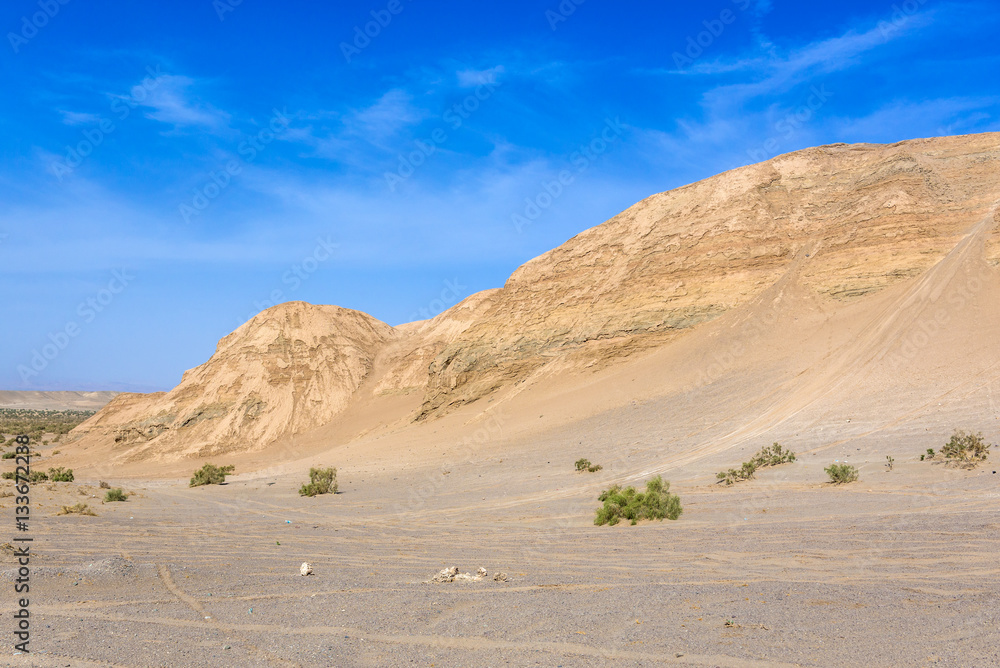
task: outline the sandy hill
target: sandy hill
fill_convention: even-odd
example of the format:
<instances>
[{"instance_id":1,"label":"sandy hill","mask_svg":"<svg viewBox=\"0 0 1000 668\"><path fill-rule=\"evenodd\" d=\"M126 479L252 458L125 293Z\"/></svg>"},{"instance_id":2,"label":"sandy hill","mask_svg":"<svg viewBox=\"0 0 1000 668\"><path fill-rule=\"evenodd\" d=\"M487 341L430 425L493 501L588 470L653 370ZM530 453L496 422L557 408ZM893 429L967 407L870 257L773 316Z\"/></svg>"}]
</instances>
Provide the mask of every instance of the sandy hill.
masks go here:
<instances>
[{"instance_id":1,"label":"sandy hill","mask_svg":"<svg viewBox=\"0 0 1000 668\"><path fill-rule=\"evenodd\" d=\"M221 341L215 355L168 393L120 396L74 433L79 453L125 463L255 451L278 444L288 459L352 442L374 451L388 441L411 452L476 429L492 414L505 410L510 439L576 424L631 401L667 398L688 411L675 419L732 427L712 436L712 445L690 442L688 460L737 444L808 412L853 402L865 409L892 400L894 412L919 408L944 387L963 387L973 379L988 390L999 373L998 202L1000 198L1000 134L907 141L892 145L833 145L796 152L649 198L517 269L503 288L477 294L430 321L391 327L363 314L335 307L290 303L263 312Z\"/></svg>"}]
</instances>

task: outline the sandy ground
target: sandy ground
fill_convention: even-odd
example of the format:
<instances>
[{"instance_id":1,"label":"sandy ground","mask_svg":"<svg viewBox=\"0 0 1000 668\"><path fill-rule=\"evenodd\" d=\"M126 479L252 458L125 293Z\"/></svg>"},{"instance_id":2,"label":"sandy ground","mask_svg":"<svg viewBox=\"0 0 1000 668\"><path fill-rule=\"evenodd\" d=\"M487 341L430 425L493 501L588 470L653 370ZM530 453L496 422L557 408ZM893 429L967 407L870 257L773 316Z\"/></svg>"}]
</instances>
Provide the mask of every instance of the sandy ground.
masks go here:
<instances>
[{"instance_id":1,"label":"sandy ground","mask_svg":"<svg viewBox=\"0 0 1000 668\"><path fill-rule=\"evenodd\" d=\"M554 362L524 380L435 420L413 423L420 394L374 398L351 407L338 422L250 452L228 452L213 463L236 465L237 474L224 486L188 489L187 479L205 460L152 452L133 457L114 440L44 447L36 467L67 466L77 470L77 482L33 487L32 655L0 654L0 665L73 666L579 666L681 664L701 666L1000 666L1000 514L1000 449L993 447L988 463L970 472L918 459L927 448L940 449L955 429L982 431L991 444L1000 441L1000 272L985 260L987 219L929 271L861 301L833 302L799 286L796 267L759 297L655 351L606 368ZM599 492L614 483L639 484L661 473L685 506L679 521L593 527ZM756 479L728 488L715 485L715 473L739 464L775 441L797 453L797 462L759 472ZM337 466L341 494L310 499L296 494L311 465ZM508 573L508 582L427 583L438 570L452 566ZM839 487L828 485L824 468L837 461L858 466L860 481ZM138 493L124 503L102 504L95 484L102 479ZM55 516L60 504L91 502L98 517ZM0 629L12 629L15 596L0 597ZM605 467L595 474L575 473L572 462L583 456ZM13 522L13 498L2 497L0 511ZM314 564L314 575L298 576L303 561Z\"/></svg>"},{"instance_id":2,"label":"sandy ground","mask_svg":"<svg viewBox=\"0 0 1000 668\"><path fill-rule=\"evenodd\" d=\"M405 459L341 468L339 495L307 499L296 494L302 475L237 474L227 485L189 489L182 480L109 480L137 493L125 503L101 504L95 480L33 486L32 654L0 659L11 666L385 666L602 665L793 666L999 665L996 625L1000 610L997 449L986 466L969 472L917 460L926 443L941 441L935 412L886 429L873 429L862 417L818 430L808 414L757 440L765 445L772 435L800 452L798 462L762 471L756 479L727 489L710 482L720 463L738 464L732 452L677 466L693 448L686 438L667 439L670 405L653 400L600 415L574 428L554 428L519 446L503 437L483 444L474 457L418 466ZM591 524L600 488L664 466L685 507L681 520L599 528ZM509 582L426 583L439 569L506 571ZM855 462L861 470L861 481L836 488L826 483L822 468L837 459ZM89 501L98 517L55 516L60 504ZM571 464L580 455L606 465L598 474L575 473ZM13 595L2 598L0 625L12 624ZM314 564L315 574L302 578L297 571L303 560ZM965 404L969 415L950 414L945 422L972 418L977 406ZM796 437L806 423L823 439ZM897 457L892 472L883 465L886 451ZM12 498L0 499L11 516Z\"/></svg>"}]
</instances>

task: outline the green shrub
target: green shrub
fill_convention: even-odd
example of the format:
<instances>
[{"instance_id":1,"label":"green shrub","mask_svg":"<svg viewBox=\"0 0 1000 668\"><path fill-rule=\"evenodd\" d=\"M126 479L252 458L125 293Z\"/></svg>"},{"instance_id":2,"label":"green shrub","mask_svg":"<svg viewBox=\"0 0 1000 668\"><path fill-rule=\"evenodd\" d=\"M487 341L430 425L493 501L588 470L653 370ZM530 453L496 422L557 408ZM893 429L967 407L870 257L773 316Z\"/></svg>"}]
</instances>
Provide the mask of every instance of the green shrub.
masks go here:
<instances>
[{"instance_id":1,"label":"green shrub","mask_svg":"<svg viewBox=\"0 0 1000 668\"><path fill-rule=\"evenodd\" d=\"M123 502L127 500L128 496L121 488L115 488L107 490L104 499L105 502Z\"/></svg>"},{"instance_id":2,"label":"green shrub","mask_svg":"<svg viewBox=\"0 0 1000 668\"><path fill-rule=\"evenodd\" d=\"M44 481L49 481L49 476L45 472L41 471L31 471L28 477L28 482L33 483Z\"/></svg>"},{"instance_id":3,"label":"green shrub","mask_svg":"<svg viewBox=\"0 0 1000 668\"><path fill-rule=\"evenodd\" d=\"M0 474L0 478L4 479L8 479L12 480L16 478L16 473L13 471L7 471L9 472L4 472Z\"/></svg>"},{"instance_id":4,"label":"green shrub","mask_svg":"<svg viewBox=\"0 0 1000 668\"><path fill-rule=\"evenodd\" d=\"M776 442L771 446L765 446L749 461L743 463L739 469L730 469L717 474L717 481L731 485L746 480L752 479L757 469L788 463L795 462L795 454L789 450L785 450Z\"/></svg>"},{"instance_id":5,"label":"green shrub","mask_svg":"<svg viewBox=\"0 0 1000 668\"><path fill-rule=\"evenodd\" d=\"M205 464L200 470L196 471L190 482L189 486L192 487L214 484L224 484L226 476L232 474L235 468L233 465L229 465L218 467L212 464Z\"/></svg>"},{"instance_id":6,"label":"green shrub","mask_svg":"<svg viewBox=\"0 0 1000 668\"><path fill-rule=\"evenodd\" d=\"M858 480L858 469L852 465L844 464L833 464L824 470L830 478L830 481L835 484L841 484L853 482Z\"/></svg>"},{"instance_id":7,"label":"green shrub","mask_svg":"<svg viewBox=\"0 0 1000 668\"><path fill-rule=\"evenodd\" d=\"M10 451L12 452L7 452L3 453L2 458L2 459L6 460L8 459L12 459L16 456L16 452Z\"/></svg>"},{"instance_id":8,"label":"green shrub","mask_svg":"<svg viewBox=\"0 0 1000 668\"><path fill-rule=\"evenodd\" d=\"M630 486L623 489L617 484L601 494L598 499L603 502L603 506L596 511L595 525L615 525L622 519L628 519L633 526L641 519L665 519L676 520L683 513L679 497L669 492L669 482L663 481L660 475L646 482L646 492L637 492L635 488Z\"/></svg>"},{"instance_id":9,"label":"green shrub","mask_svg":"<svg viewBox=\"0 0 1000 668\"><path fill-rule=\"evenodd\" d=\"M310 482L301 486L299 491L299 495L313 497L317 495L332 493L336 494L338 490L337 477L337 472L336 468L329 468L323 469L311 468L309 472Z\"/></svg>"},{"instance_id":10,"label":"green shrub","mask_svg":"<svg viewBox=\"0 0 1000 668\"><path fill-rule=\"evenodd\" d=\"M590 465L592 466L588 466L587 471L593 473L593 472L597 472L603 469L603 465Z\"/></svg>"},{"instance_id":11,"label":"green shrub","mask_svg":"<svg viewBox=\"0 0 1000 668\"><path fill-rule=\"evenodd\" d=\"M983 462L987 459L990 447L985 441L982 434L968 434L961 430L956 430L948 443L941 448L941 453L947 463L972 468Z\"/></svg>"},{"instance_id":12,"label":"green shrub","mask_svg":"<svg viewBox=\"0 0 1000 668\"><path fill-rule=\"evenodd\" d=\"M575 461L575 466L576 470L581 472L587 470L591 466L591 462L588 459L582 458Z\"/></svg>"},{"instance_id":13,"label":"green shrub","mask_svg":"<svg viewBox=\"0 0 1000 668\"><path fill-rule=\"evenodd\" d=\"M49 478L55 482L73 482L74 478L73 469L64 469L61 467L57 468L49 468Z\"/></svg>"}]
</instances>

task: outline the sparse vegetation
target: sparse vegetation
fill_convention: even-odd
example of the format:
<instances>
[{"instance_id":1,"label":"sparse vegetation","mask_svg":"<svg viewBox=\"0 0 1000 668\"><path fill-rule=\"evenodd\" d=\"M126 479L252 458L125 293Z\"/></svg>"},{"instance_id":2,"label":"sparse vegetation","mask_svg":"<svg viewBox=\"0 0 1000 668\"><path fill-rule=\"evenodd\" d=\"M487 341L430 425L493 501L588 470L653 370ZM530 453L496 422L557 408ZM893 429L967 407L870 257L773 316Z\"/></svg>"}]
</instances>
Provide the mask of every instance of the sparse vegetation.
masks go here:
<instances>
[{"instance_id":1,"label":"sparse vegetation","mask_svg":"<svg viewBox=\"0 0 1000 668\"><path fill-rule=\"evenodd\" d=\"M123 502L127 500L128 496L121 488L115 488L107 490L104 499L105 502Z\"/></svg>"},{"instance_id":2,"label":"sparse vegetation","mask_svg":"<svg viewBox=\"0 0 1000 668\"><path fill-rule=\"evenodd\" d=\"M73 469L64 469L60 467L58 468L50 468L48 472L48 477L54 482L73 482L74 478Z\"/></svg>"},{"instance_id":3,"label":"sparse vegetation","mask_svg":"<svg viewBox=\"0 0 1000 668\"><path fill-rule=\"evenodd\" d=\"M49 480L49 475L42 471L31 471L28 477L28 482L33 483L40 482Z\"/></svg>"},{"instance_id":4,"label":"sparse vegetation","mask_svg":"<svg viewBox=\"0 0 1000 668\"><path fill-rule=\"evenodd\" d=\"M582 458L575 462L576 471L581 472L587 471L588 472L596 472L602 470L603 466L599 465L595 465L591 463L588 459Z\"/></svg>"},{"instance_id":5,"label":"sparse vegetation","mask_svg":"<svg viewBox=\"0 0 1000 668\"><path fill-rule=\"evenodd\" d=\"M8 408L0 408L0 435L27 435L35 442L42 442L44 434L55 434L54 442L58 442L60 437L94 415L94 411L56 411ZM8 442L13 443L13 437Z\"/></svg>"},{"instance_id":6,"label":"sparse vegetation","mask_svg":"<svg viewBox=\"0 0 1000 668\"><path fill-rule=\"evenodd\" d=\"M110 484L104 481L100 481L99 484L99 488L104 489L111 489Z\"/></svg>"},{"instance_id":7,"label":"sparse vegetation","mask_svg":"<svg viewBox=\"0 0 1000 668\"><path fill-rule=\"evenodd\" d=\"M12 480L16 478L16 475L14 471L7 471L9 472L4 472L0 474L0 478L4 479L8 479Z\"/></svg>"},{"instance_id":8,"label":"sparse vegetation","mask_svg":"<svg viewBox=\"0 0 1000 668\"><path fill-rule=\"evenodd\" d=\"M981 433L969 434L962 430L956 430L947 444L942 447L940 454L944 457L947 464L952 464L966 468L973 468L986 460L988 456L990 446L986 442Z\"/></svg>"},{"instance_id":9,"label":"sparse vegetation","mask_svg":"<svg viewBox=\"0 0 1000 668\"><path fill-rule=\"evenodd\" d=\"M97 516L95 514L88 504L78 503L72 506L63 506L58 515L67 515L74 514L92 516Z\"/></svg>"},{"instance_id":10,"label":"sparse vegetation","mask_svg":"<svg viewBox=\"0 0 1000 668\"><path fill-rule=\"evenodd\" d=\"M746 480L752 479L757 469L788 463L795 462L795 455L792 451L784 449L776 442L771 446L765 446L749 461L743 463L739 469L730 469L717 474L717 481L730 485Z\"/></svg>"},{"instance_id":11,"label":"sparse vegetation","mask_svg":"<svg viewBox=\"0 0 1000 668\"><path fill-rule=\"evenodd\" d=\"M17 454L14 451L8 452L3 453L2 458L3 459L13 459L16 455Z\"/></svg>"},{"instance_id":12,"label":"sparse vegetation","mask_svg":"<svg viewBox=\"0 0 1000 668\"><path fill-rule=\"evenodd\" d=\"M858 480L858 469L852 465L846 464L833 464L823 470L828 474L831 483L838 484L843 484L853 482Z\"/></svg>"},{"instance_id":13,"label":"sparse vegetation","mask_svg":"<svg viewBox=\"0 0 1000 668\"><path fill-rule=\"evenodd\" d=\"M212 464L205 464L202 468L195 472L194 476L191 478L189 486L193 487L214 484L224 484L226 476L232 474L235 469L234 465L229 465L218 467Z\"/></svg>"},{"instance_id":14,"label":"sparse vegetation","mask_svg":"<svg viewBox=\"0 0 1000 668\"><path fill-rule=\"evenodd\" d=\"M894 462L894 458L890 456L886 455L886 464L888 471L892 471L893 469Z\"/></svg>"},{"instance_id":15,"label":"sparse vegetation","mask_svg":"<svg viewBox=\"0 0 1000 668\"><path fill-rule=\"evenodd\" d=\"M625 488L615 485L601 494L598 499L603 502L603 506L596 511L595 525L615 525L622 519L628 519L634 526L640 519L675 520L683 513L679 497L669 492L669 482L665 482L660 475L646 482L646 492L639 492L631 486Z\"/></svg>"},{"instance_id":16,"label":"sparse vegetation","mask_svg":"<svg viewBox=\"0 0 1000 668\"><path fill-rule=\"evenodd\" d=\"M299 495L313 497L317 495L332 493L336 494L338 490L337 477L337 472L336 468L311 468L309 472L310 482L301 486L299 491Z\"/></svg>"}]
</instances>

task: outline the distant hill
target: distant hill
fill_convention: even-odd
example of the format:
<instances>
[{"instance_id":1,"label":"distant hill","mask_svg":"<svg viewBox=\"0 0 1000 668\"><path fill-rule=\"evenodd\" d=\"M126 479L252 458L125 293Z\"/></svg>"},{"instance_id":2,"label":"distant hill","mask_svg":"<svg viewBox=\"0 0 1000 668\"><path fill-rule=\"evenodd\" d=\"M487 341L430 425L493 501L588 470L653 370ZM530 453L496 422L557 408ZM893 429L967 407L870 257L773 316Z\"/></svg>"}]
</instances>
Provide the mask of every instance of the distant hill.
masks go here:
<instances>
[{"instance_id":1,"label":"distant hill","mask_svg":"<svg viewBox=\"0 0 1000 668\"><path fill-rule=\"evenodd\" d=\"M0 408L24 408L42 410L80 410L95 411L100 410L120 392L108 391L85 392L81 391L4 391L0 390Z\"/></svg>"},{"instance_id":2,"label":"distant hill","mask_svg":"<svg viewBox=\"0 0 1000 668\"><path fill-rule=\"evenodd\" d=\"M943 403L943 392L969 398L991 390L1000 362L996 333L1000 326L1000 133L908 141L890 145L833 145L799 151L653 196L518 268L503 287L478 293L431 320L392 327L358 311L293 302L269 308L223 339L210 360L193 370L170 393L122 394L70 435L93 461L140 462L255 452L282 440L294 455L296 437L330 425L330 447L367 434L392 434L392 441L461 410L463 427L501 405L525 407L516 417L551 415L537 406L570 395L575 420L641 395L636 376L615 378L614 368L645 354L643 369L653 374L647 394L689 402L707 414L698 424L735 423L734 410L722 410L726 397L756 407L736 434L759 434L814 405L829 409L859 400L863 407L898 399L901 414Z\"/></svg>"}]
</instances>

